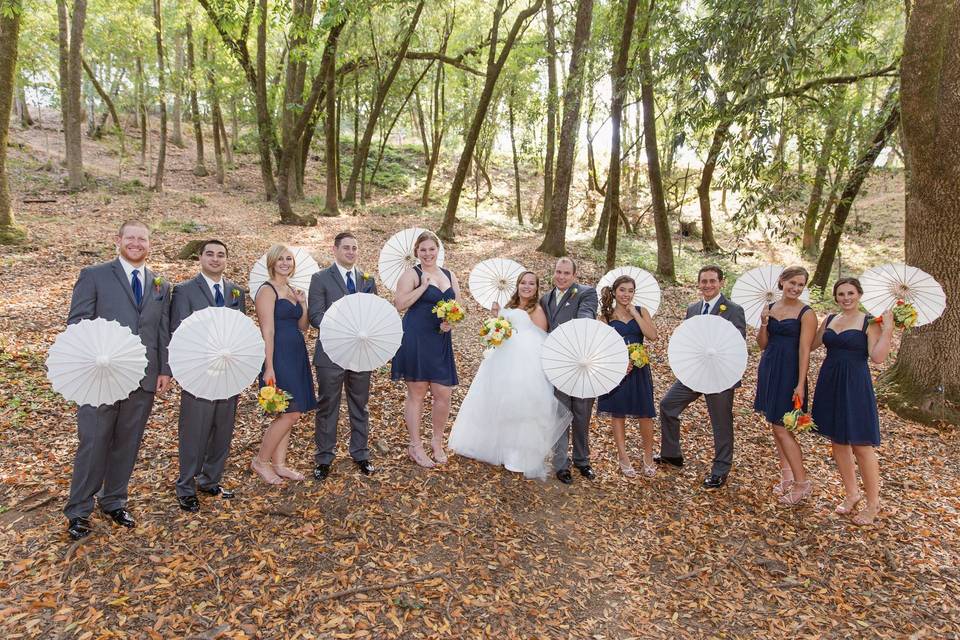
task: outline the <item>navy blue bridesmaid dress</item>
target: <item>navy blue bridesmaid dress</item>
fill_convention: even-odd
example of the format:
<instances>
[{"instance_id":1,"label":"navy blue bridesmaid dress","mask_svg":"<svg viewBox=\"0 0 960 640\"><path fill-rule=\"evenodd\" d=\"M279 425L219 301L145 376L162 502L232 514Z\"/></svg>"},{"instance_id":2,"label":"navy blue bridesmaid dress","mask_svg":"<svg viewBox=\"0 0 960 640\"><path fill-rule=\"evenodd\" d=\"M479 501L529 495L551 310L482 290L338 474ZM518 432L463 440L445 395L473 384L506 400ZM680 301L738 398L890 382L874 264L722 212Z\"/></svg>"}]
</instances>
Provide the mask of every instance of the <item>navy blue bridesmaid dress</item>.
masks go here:
<instances>
[{"instance_id":1,"label":"navy blue bridesmaid dress","mask_svg":"<svg viewBox=\"0 0 960 640\"><path fill-rule=\"evenodd\" d=\"M811 307L804 306L797 317L780 320L770 316L767 327L768 343L762 354L758 369L756 394L754 404L754 411L764 414L769 423L782 426L783 414L793 410L793 391L796 387L799 373L799 349L801 329L801 318ZM805 413L808 409L808 389L805 383L803 404L801 408Z\"/></svg>"},{"instance_id":2,"label":"navy blue bridesmaid dress","mask_svg":"<svg viewBox=\"0 0 960 640\"><path fill-rule=\"evenodd\" d=\"M651 368L649 365L640 368L634 367L613 391L598 397L597 413L617 418L635 417L640 418L652 418L656 416ZM644 338L638 322L633 318L627 323L614 319L608 324L623 337L625 344L643 343Z\"/></svg>"},{"instance_id":3,"label":"navy blue bridesmaid dress","mask_svg":"<svg viewBox=\"0 0 960 640\"><path fill-rule=\"evenodd\" d=\"M440 268L452 284L444 291L432 283L420 297L407 311L402 320L403 334L401 345L392 361L391 376L392 380L402 380L412 382L430 382L448 386L456 386L458 382L454 357L451 332L440 332L441 321L433 314L432 310L436 303L442 300L454 300L455 296L450 271ZM418 277L417 287L422 283L422 273L421 267L413 267Z\"/></svg>"},{"instance_id":4,"label":"navy blue bridesmaid dress","mask_svg":"<svg viewBox=\"0 0 960 640\"><path fill-rule=\"evenodd\" d=\"M292 396L286 412L304 412L312 410L317 406L312 373L304 337L298 325L299 319L304 311L300 302L294 303L279 295L273 285L268 282L264 284L272 289L277 296L274 311L274 332L273 367L276 378L274 385ZM261 373L260 388L266 384Z\"/></svg>"},{"instance_id":5,"label":"navy blue bridesmaid dress","mask_svg":"<svg viewBox=\"0 0 960 640\"><path fill-rule=\"evenodd\" d=\"M870 317L865 317L861 329L848 329L838 333L828 326L836 315L830 315L827 320L828 328L824 331L823 340L827 353L818 377L813 400L812 417L817 426L818 432L837 444L869 446L880 446L879 419L876 398L868 363L868 341L866 332Z\"/></svg>"}]
</instances>

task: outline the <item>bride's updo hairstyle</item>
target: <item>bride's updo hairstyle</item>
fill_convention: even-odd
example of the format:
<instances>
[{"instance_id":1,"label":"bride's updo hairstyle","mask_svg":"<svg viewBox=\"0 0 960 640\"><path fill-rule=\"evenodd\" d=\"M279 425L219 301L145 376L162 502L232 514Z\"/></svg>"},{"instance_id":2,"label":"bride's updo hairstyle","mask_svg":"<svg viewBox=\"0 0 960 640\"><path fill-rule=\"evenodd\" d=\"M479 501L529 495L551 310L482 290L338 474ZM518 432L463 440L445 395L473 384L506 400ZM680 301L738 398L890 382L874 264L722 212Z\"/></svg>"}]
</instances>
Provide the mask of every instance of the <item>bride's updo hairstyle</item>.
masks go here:
<instances>
[{"instance_id":1,"label":"bride's updo hairstyle","mask_svg":"<svg viewBox=\"0 0 960 640\"><path fill-rule=\"evenodd\" d=\"M505 308L514 308L521 309L529 313L535 309L538 303L540 288L540 279L538 275L531 271L524 271L517 277L515 290L510 300L506 303ZM529 274L534 275L536 282L536 291L529 301L522 307L519 291L519 286L523 278Z\"/></svg>"},{"instance_id":2,"label":"bride's updo hairstyle","mask_svg":"<svg viewBox=\"0 0 960 640\"><path fill-rule=\"evenodd\" d=\"M624 275L619 277L609 286L603 287L601 295L601 309L600 313L604 320L608 323L613 320L613 311L615 299L614 293L622 284L629 283L636 287L634 279L629 276Z\"/></svg>"}]
</instances>

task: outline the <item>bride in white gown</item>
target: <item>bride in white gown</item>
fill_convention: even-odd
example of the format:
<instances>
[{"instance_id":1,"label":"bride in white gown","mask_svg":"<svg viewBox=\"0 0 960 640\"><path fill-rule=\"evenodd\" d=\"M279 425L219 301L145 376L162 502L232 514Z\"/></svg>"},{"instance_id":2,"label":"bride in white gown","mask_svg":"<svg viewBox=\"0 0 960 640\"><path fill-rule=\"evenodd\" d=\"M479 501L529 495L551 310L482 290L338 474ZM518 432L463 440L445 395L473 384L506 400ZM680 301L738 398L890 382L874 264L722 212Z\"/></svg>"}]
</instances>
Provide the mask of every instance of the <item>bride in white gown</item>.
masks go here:
<instances>
[{"instance_id":1,"label":"bride in white gown","mask_svg":"<svg viewBox=\"0 0 960 640\"><path fill-rule=\"evenodd\" d=\"M461 405L447 445L458 454L495 465L500 465L531 478L545 478L548 472L547 458L560 435L572 420L572 414L554 397L554 388L543 372L540 358L547 325L546 317L539 305L539 277L529 270L520 275L514 295L500 315L508 320L513 328L512 336L485 356Z\"/></svg>"}]
</instances>

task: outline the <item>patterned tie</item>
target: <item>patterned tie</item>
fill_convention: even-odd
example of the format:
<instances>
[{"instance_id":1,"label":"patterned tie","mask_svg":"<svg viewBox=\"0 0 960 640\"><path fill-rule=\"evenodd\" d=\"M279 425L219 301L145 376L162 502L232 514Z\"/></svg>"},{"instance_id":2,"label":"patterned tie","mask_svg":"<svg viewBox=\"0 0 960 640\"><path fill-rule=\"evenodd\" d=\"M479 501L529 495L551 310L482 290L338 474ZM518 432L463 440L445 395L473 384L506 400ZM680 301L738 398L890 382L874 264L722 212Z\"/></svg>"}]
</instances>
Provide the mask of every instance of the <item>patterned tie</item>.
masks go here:
<instances>
[{"instance_id":1,"label":"patterned tie","mask_svg":"<svg viewBox=\"0 0 960 640\"><path fill-rule=\"evenodd\" d=\"M565 294L565 292L561 292L558 288L555 294L555 307L559 307L561 300Z\"/></svg>"},{"instance_id":2,"label":"patterned tie","mask_svg":"<svg viewBox=\"0 0 960 640\"><path fill-rule=\"evenodd\" d=\"M705 302L703 308L702 315L706 315L708 314L710 310L710 306L709 302Z\"/></svg>"},{"instance_id":3,"label":"patterned tie","mask_svg":"<svg viewBox=\"0 0 960 640\"><path fill-rule=\"evenodd\" d=\"M357 290L353 278L353 274L352 270L346 271L346 287L348 294L353 294L357 292Z\"/></svg>"},{"instance_id":4,"label":"patterned tie","mask_svg":"<svg viewBox=\"0 0 960 640\"><path fill-rule=\"evenodd\" d=\"M223 295L221 291L221 285L218 283L214 284L215 296L215 305L218 307L223 307L225 303Z\"/></svg>"},{"instance_id":5,"label":"patterned tie","mask_svg":"<svg viewBox=\"0 0 960 640\"><path fill-rule=\"evenodd\" d=\"M143 297L143 290L139 275L139 269L132 270L132 279L131 284L134 297L136 304L140 307Z\"/></svg>"}]
</instances>

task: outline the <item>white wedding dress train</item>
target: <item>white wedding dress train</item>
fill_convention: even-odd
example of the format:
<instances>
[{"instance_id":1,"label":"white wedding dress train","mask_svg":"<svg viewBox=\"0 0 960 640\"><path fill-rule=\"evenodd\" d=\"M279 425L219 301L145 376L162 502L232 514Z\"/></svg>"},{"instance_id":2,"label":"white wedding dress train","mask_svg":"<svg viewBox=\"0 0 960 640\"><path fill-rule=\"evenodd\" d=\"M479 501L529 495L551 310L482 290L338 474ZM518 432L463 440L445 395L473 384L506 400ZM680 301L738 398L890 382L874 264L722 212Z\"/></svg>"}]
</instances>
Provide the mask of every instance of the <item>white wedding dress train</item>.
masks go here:
<instances>
[{"instance_id":1,"label":"white wedding dress train","mask_svg":"<svg viewBox=\"0 0 960 640\"><path fill-rule=\"evenodd\" d=\"M500 346L486 354L461 405L448 441L449 448L458 454L521 473L530 478L545 478L548 472L547 459L560 435L572 422L572 413L554 397L554 388L543 372L541 362L541 349L547 334L532 322L527 312L517 309L506 309L500 314L513 325L513 335Z\"/></svg>"}]
</instances>

